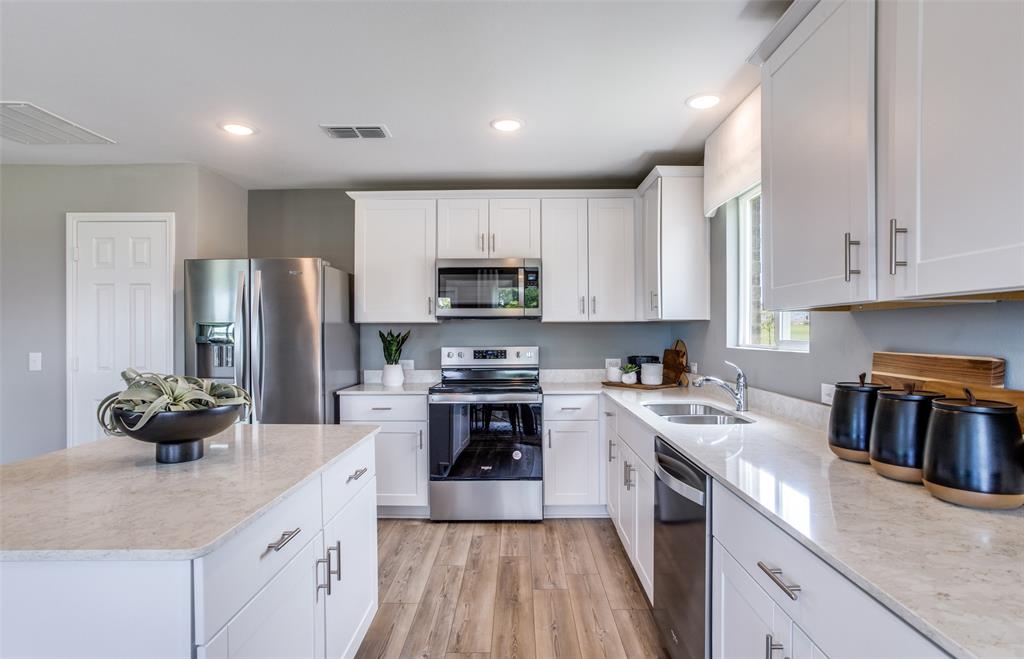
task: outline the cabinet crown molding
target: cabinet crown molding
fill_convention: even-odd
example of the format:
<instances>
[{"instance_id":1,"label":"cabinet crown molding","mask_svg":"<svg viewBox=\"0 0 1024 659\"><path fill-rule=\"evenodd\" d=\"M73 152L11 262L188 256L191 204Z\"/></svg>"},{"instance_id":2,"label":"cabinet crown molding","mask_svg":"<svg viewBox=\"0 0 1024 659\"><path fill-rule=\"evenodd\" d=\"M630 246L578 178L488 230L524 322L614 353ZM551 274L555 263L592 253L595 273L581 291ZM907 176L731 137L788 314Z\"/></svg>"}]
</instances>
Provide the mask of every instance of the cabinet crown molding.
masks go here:
<instances>
[{"instance_id":1,"label":"cabinet crown molding","mask_svg":"<svg viewBox=\"0 0 1024 659\"><path fill-rule=\"evenodd\" d=\"M408 200L419 199L515 199L526 198L535 199L558 198L610 198L635 197L638 190L631 188L596 188L592 189L534 189L530 190L518 189L480 190L414 190L392 191L347 191L347 195L353 199L404 199Z\"/></svg>"}]
</instances>

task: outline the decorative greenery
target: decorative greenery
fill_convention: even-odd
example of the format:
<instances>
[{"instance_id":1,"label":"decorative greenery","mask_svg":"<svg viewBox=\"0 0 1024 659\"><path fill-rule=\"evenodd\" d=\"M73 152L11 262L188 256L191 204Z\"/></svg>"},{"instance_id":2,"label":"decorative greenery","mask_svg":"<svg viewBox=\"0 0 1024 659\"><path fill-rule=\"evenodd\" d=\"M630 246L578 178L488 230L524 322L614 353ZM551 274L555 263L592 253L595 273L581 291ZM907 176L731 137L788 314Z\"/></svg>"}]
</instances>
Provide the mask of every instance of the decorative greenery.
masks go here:
<instances>
[{"instance_id":1,"label":"decorative greenery","mask_svg":"<svg viewBox=\"0 0 1024 659\"><path fill-rule=\"evenodd\" d=\"M403 334L393 332L389 330L386 335L383 331L379 331L380 339L382 343L383 352L386 364L391 365L398 365L400 360L402 349L412 331L408 331Z\"/></svg>"},{"instance_id":2,"label":"decorative greenery","mask_svg":"<svg viewBox=\"0 0 1024 659\"><path fill-rule=\"evenodd\" d=\"M638 365L630 363L628 363L620 368L623 374L638 372L640 369Z\"/></svg>"},{"instance_id":3,"label":"decorative greenery","mask_svg":"<svg viewBox=\"0 0 1024 659\"><path fill-rule=\"evenodd\" d=\"M238 386L195 377L136 372L133 368L120 373L127 386L125 390L108 395L100 404L97 411L97 419L108 435L125 435L114 422L113 413L115 409L142 413L141 419L129 429L133 431L143 427L155 414L165 411L185 411L206 409L227 405L251 405L251 398L248 392Z\"/></svg>"}]
</instances>

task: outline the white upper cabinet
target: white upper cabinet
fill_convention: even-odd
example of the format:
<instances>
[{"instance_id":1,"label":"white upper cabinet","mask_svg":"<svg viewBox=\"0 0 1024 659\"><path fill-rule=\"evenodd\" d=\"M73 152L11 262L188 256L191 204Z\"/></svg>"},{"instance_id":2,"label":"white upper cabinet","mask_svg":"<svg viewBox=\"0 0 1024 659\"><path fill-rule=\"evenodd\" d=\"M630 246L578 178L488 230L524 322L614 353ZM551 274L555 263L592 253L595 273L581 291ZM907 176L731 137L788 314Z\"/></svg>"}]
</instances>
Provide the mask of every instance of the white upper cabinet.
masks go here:
<instances>
[{"instance_id":1,"label":"white upper cabinet","mask_svg":"<svg viewBox=\"0 0 1024 659\"><path fill-rule=\"evenodd\" d=\"M634 197L624 198L593 198L589 200L588 209L589 283L589 299L585 301L591 321L632 321L636 319L635 301L634 208Z\"/></svg>"},{"instance_id":2,"label":"white upper cabinet","mask_svg":"<svg viewBox=\"0 0 1024 659\"><path fill-rule=\"evenodd\" d=\"M490 241L488 217L489 205L487 199L439 199L437 203L437 258L487 258Z\"/></svg>"},{"instance_id":3,"label":"white upper cabinet","mask_svg":"<svg viewBox=\"0 0 1024 659\"><path fill-rule=\"evenodd\" d=\"M878 224L880 295L889 298L982 292L1024 288L1024 113L1024 5L1020 2L939 2L909 1L882 4L879 11L879 163L880 186Z\"/></svg>"},{"instance_id":4,"label":"white upper cabinet","mask_svg":"<svg viewBox=\"0 0 1024 659\"><path fill-rule=\"evenodd\" d=\"M489 256L493 258L541 258L541 211L539 199L513 199L489 199L489 209L490 217Z\"/></svg>"},{"instance_id":5,"label":"white upper cabinet","mask_svg":"<svg viewBox=\"0 0 1024 659\"><path fill-rule=\"evenodd\" d=\"M435 309L437 224L435 200L375 199L357 199L355 205L355 323L391 322L422 323L436 323Z\"/></svg>"},{"instance_id":6,"label":"white upper cabinet","mask_svg":"<svg viewBox=\"0 0 1024 659\"><path fill-rule=\"evenodd\" d=\"M645 320L705 320L710 318L710 246L709 223L703 212L703 167L657 167L640 187L642 206L642 262L639 266L643 280L642 309ZM671 284L663 287L663 281Z\"/></svg>"},{"instance_id":7,"label":"white upper cabinet","mask_svg":"<svg viewBox=\"0 0 1024 659\"><path fill-rule=\"evenodd\" d=\"M588 319L588 205L587 199L543 199L542 204L542 258L543 270L541 279L542 293L542 321L547 322L582 322Z\"/></svg>"},{"instance_id":8,"label":"white upper cabinet","mask_svg":"<svg viewBox=\"0 0 1024 659\"><path fill-rule=\"evenodd\" d=\"M762 227L765 306L769 309L799 309L874 300L876 293L875 242L875 138L874 134L875 2L822 0L772 54L762 68L763 95L762 162Z\"/></svg>"}]
</instances>

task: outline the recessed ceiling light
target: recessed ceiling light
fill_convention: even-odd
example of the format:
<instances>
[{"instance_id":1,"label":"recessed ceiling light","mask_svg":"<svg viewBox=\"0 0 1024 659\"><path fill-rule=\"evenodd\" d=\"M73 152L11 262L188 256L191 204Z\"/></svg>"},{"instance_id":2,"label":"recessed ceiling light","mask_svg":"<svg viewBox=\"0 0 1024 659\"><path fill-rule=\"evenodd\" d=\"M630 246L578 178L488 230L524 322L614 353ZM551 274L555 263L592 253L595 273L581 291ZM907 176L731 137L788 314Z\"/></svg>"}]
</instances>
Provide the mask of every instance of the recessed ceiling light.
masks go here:
<instances>
[{"instance_id":1,"label":"recessed ceiling light","mask_svg":"<svg viewBox=\"0 0 1024 659\"><path fill-rule=\"evenodd\" d=\"M706 94L691 96L686 101L686 105L694 109L707 109L713 107L719 103L720 99L718 96Z\"/></svg>"},{"instance_id":2,"label":"recessed ceiling light","mask_svg":"<svg viewBox=\"0 0 1024 659\"><path fill-rule=\"evenodd\" d=\"M228 122L220 124L221 129L233 135L240 136L250 136L257 132L255 128L247 125L235 122Z\"/></svg>"},{"instance_id":3,"label":"recessed ceiling light","mask_svg":"<svg viewBox=\"0 0 1024 659\"><path fill-rule=\"evenodd\" d=\"M524 122L518 119L510 118L502 118L493 120L490 124L492 128L502 132L512 132L520 130L523 126Z\"/></svg>"}]
</instances>

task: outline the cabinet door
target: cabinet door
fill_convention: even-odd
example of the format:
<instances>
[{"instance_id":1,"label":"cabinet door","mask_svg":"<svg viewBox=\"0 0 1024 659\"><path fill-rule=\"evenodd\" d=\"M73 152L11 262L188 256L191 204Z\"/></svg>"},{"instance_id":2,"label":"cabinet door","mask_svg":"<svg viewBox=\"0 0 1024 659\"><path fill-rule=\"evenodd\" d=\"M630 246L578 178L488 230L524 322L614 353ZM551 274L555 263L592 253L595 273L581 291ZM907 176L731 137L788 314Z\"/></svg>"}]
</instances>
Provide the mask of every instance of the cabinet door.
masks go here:
<instances>
[{"instance_id":1,"label":"cabinet door","mask_svg":"<svg viewBox=\"0 0 1024 659\"><path fill-rule=\"evenodd\" d=\"M938 3L915 0L884 7L885 28L892 60L879 62L891 73L891 126L887 137L889 174L886 180L890 204L879 217L880 276L891 283L894 296L934 295L1024 288L1024 197L1019 190L1024 179L1024 33L1024 4L1017 2Z\"/></svg>"},{"instance_id":2,"label":"cabinet door","mask_svg":"<svg viewBox=\"0 0 1024 659\"><path fill-rule=\"evenodd\" d=\"M789 646L790 650L787 656L793 659L829 659L797 625L793 624L791 628L791 640Z\"/></svg>"},{"instance_id":3,"label":"cabinet door","mask_svg":"<svg viewBox=\"0 0 1024 659\"><path fill-rule=\"evenodd\" d=\"M875 299L874 74L874 2L824 0L816 6L768 60L762 70L763 93L762 166L762 250L765 306L770 309L797 309Z\"/></svg>"},{"instance_id":4,"label":"cabinet door","mask_svg":"<svg viewBox=\"0 0 1024 659\"><path fill-rule=\"evenodd\" d=\"M773 601L716 540L713 543L712 578L712 627L711 654L714 659L749 659L753 657L767 657L766 640L772 633Z\"/></svg>"},{"instance_id":5,"label":"cabinet door","mask_svg":"<svg viewBox=\"0 0 1024 659\"><path fill-rule=\"evenodd\" d=\"M587 320L589 306L586 301L588 296L588 207L586 199L543 199L542 207L541 239L543 268L541 279L542 293L542 322L579 322Z\"/></svg>"},{"instance_id":6,"label":"cabinet door","mask_svg":"<svg viewBox=\"0 0 1024 659\"><path fill-rule=\"evenodd\" d=\"M634 321L636 316L635 300L634 239L634 200L630 198L589 199L588 210L589 276L589 317L591 321Z\"/></svg>"},{"instance_id":7,"label":"cabinet door","mask_svg":"<svg viewBox=\"0 0 1024 659\"><path fill-rule=\"evenodd\" d=\"M618 447L620 456L618 463L619 499L619 524L617 528L626 554L632 559L635 553L636 524L637 520L636 508L637 502L636 489L633 485L634 473L640 461L634 452L620 438Z\"/></svg>"},{"instance_id":8,"label":"cabinet door","mask_svg":"<svg viewBox=\"0 0 1024 659\"><path fill-rule=\"evenodd\" d=\"M436 218L436 202L432 200L356 200L355 227L355 323L390 322L436 323L435 308L436 273L435 262L437 233Z\"/></svg>"},{"instance_id":9,"label":"cabinet door","mask_svg":"<svg viewBox=\"0 0 1024 659\"><path fill-rule=\"evenodd\" d=\"M427 445L428 424L424 422L383 422L375 440L375 460L377 472L377 506L428 506L428 491L429 469Z\"/></svg>"},{"instance_id":10,"label":"cabinet door","mask_svg":"<svg viewBox=\"0 0 1024 659\"><path fill-rule=\"evenodd\" d=\"M604 441L606 446L607 456L605 467L605 488L608 512L610 518L617 527L619 523L618 515L619 497L619 480L621 476L621 470L617 468L621 465L619 441L616 431L616 411L613 407L603 411L603 423Z\"/></svg>"},{"instance_id":11,"label":"cabinet door","mask_svg":"<svg viewBox=\"0 0 1024 659\"><path fill-rule=\"evenodd\" d=\"M324 657L323 633L324 599L323 591L318 591L317 586L326 576L323 566L315 562L323 556L323 535L319 532L235 617L228 625L227 634L228 655L230 659L261 658Z\"/></svg>"},{"instance_id":12,"label":"cabinet door","mask_svg":"<svg viewBox=\"0 0 1024 659\"><path fill-rule=\"evenodd\" d=\"M437 258L485 258L488 253L489 238L488 233L488 201L477 199L439 199L437 203Z\"/></svg>"},{"instance_id":13,"label":"cabinet door","mask_svg":"<svg viewBox=\"0 0 1024 659\"><path fill-rule=\"evenodd\" d=\"M544 505L596 505L600 504L599 483L600 459L600 441L598 423L594 421L546 421L546 440L543 451Z\"/></svg>"},{"instance_id":14,"label":"cabinet door","mask_svg":"<svg viewBox=\"0 0 1024 659\"><path fill-rule=\"evenodd\" d=\"M377 581L377 521L375 501L375 480L370 480L362 489L325 527L324 536L330 568L333 572L331 594L326 596L321 590L321 599L325 599L326 631L326 658L331 659L354 656L377 609L378 602Z\"/></svg>"},{"instance_id":15,"label":"cabinet door","mask_svg":"<svg viewBox=\"0 0 1024 659\"><path fill-rule=\"evenodd\" d=\"M661 249L668 251L660 265L660 279L672 284L659 288L656 300L661 320L710 320L710 223L703 213L703 177L694 172L689 175L666 177L661 180L660 218Z\"/></svg>"},{"instance_id":16,"label":"cabinet door","mask_svg":"<svg viewBox=\"0 0 1024 659\"><path fill-rule=\"evenodd\" d=\"M541 258L541 216L539 199L493 199L489 201L490 215L490 258Z\"/></svg>"},{"instance_id":17,"label":"cabinet door","mask_svg":"<svg viewBox=\"0 0 1024 659\"><path fill-rule=\"evenodd\" d=\"M642 301L644 312L643 317L647 320L656 320L661 318L661 306L659 298L661 292L660 271L661 242L660 229L662 179L658 178L642 195L642 233L643 237L642 262L644 296Z\"/></svg>"},{"instance_id":18,"label":"cabinet door","mask_svg":"<svg viewBox=\"0 0 1024 659\"><path fill-rule=\"evenodd\" d=\"M636 526L634 564L636 571L649 599L653 601L654 551L654 538L655 476L653 471L645 464L638 460L633 475L633 486L635 490L636 512Z\"/></svg>"}]
</instances>

